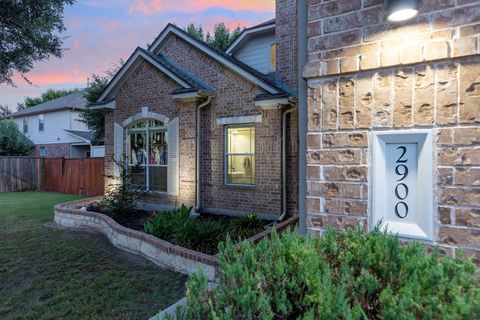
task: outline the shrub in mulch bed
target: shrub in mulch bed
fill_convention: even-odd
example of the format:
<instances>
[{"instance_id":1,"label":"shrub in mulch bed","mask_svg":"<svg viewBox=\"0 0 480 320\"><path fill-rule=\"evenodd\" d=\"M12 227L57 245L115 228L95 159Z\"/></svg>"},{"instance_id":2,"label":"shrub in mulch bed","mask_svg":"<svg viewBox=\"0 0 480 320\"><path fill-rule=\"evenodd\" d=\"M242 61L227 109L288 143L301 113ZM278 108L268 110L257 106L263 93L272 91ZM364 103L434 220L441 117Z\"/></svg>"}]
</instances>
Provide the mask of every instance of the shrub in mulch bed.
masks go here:
<instances>
[{"instance_id":1,"label":"shrub in mulch bed","mask_svg":"<svg viewBox=\"0 0 480 320\"><path fill-rule=\"evenodd\" d=\"M288 231L279 235L274 231L270 239L264 238L256 245L250 242L243 242L236 246L229 240L220 246L219 263L219 283L212 289L208 289L207 278L200 273L191 275L187 287L188 308L179 306L176 319L478 319L480 314L480 289L475 277L476 267L471 261L462 258L441 257L437 248L429 255L421 243L401 244L398 237L389 234L378 226L373 231L367 234L360 230L343 232L329 231L321 237L300 237L297 232Z\"/></svg>"}]
</instances>

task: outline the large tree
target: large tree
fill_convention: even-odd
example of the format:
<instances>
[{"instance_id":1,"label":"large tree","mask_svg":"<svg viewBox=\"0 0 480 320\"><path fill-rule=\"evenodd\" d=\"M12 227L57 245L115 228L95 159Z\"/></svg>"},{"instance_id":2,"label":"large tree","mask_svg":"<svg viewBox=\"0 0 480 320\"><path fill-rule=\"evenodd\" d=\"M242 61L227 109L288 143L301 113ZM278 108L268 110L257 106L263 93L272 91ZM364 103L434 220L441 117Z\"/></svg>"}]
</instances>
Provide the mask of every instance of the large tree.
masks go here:
<instances>
[{"instance_id":1,"label":"large tree","mask_svg":"<svg viewBox=\"0 0 480 320\"><path fill-rule=\"evenodd\" d=\"M84 92L84 97L87 99L88 103L95 103L110 81L124 64L124 60L120 60L114 67L106 71L102 74L92 74L88 85ZM93 110L88 107L82 111L80 115L81 119L93 133L93 143L98 144L104 137L104 124L105 120L104 113L99 110Z\"/></svg>"},{"instance_id":2,"label":"large tree","mask_svg":"<svg viewBox=\"0 0 480 320\"><path fill-rule=\"evenodd\" d=\"M59 98L64 96L75 92L81 90L79 89L48 89L46 92L42 93L40 97L25 97L25 99L23 103L17 103L17 110L19 111L24 109L29 108L42 103Z\"/></svg>"},{"instance_id":3,"label":"large tree","mask_svg":"<svg viewBox=\"0 0 480 320\"><path fill-rule=\"evenodd\" d=\"M33 150L34 146L33 142L28 139L24 134L20 132L16 124L13 120L5 119L0 120L0 156L26 156L30 154Z\"/></svg>"},{"instance_id":4,"label":"large tree","mask_svg":"<svg viewBox=\"0 0 480 320\"><path fill-rule=\"evenodd\" d=\"M213 36L208 32L205 36L203 29L201 25L196 26L195 24L191 23L185 29L185 31L194 37L200 40L204 41L213 47L224 52L228 47L235 39L240 34L243 29L239 26L232 30L231 30L223 23L219 23L214 26Z\"/></svg>"},{"instance_id":5,"label":"large tree","mask_svg":"<svg viewBox=\"0 0 480 320\"><path fill-rule=\"evenodd\" d=\"M63 18L64 6L73 4L74 0L0 0L0 83L6 83L14 86L12 79L15 72L19 72L24 79L28 81L24 74L30 71L33 67L34 62L44 60L52 56L61 57L63 50L62 46L64 38L61 34L65 29Z\"/></svg>"}]
</instances>

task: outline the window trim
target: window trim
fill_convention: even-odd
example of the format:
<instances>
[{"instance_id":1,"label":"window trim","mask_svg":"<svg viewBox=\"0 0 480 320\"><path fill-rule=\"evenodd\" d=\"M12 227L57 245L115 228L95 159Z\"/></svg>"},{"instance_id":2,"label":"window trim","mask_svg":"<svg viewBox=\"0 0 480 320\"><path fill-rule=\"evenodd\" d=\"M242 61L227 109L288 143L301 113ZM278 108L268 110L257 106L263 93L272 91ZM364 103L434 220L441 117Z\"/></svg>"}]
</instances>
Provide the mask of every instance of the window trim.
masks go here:
<instances>
[{"instance_id":1,"label":"window trim","mask_svg":"<svg viewBox=\"0 0 480 320\"><path fill-rule=\"evenodd\" d=\"M153 120L154 121L159 121L163 123L162 130L168 134L168 128L165 122L161 120L153 118L147 117L145 118L141 118L130 122L126 128L125 133L125 142L126 146L125 151L125 156L127 160L127 167L132 167L135 165L130 165L130 158L129 156L131 148L130 141L130 135L132 131L131 127L140 122L146 122L146 125L144 129L133 129L133 132L145 132L146 140L145 149L149 150L150 145L149 132L150 127L149 122ZM167 183L167 191L151 190L150 187L150 167L166 167L168 171L168 158L166 165L154 165L150 164L150 158L147 154L145 164L138 166L145 167L145 191L150 192L162 194L168 194L168 180Z\"/></svg>"},{"instance_id":2,"label":"window trim","mask_svg":"<svg viewBox=\"0 0 480 320\"><path fill-rule=\"evenodd\" d=\"M38 114L38 131L40 132L44 132L45 130L45 118L44 114L40 114L39 116ZM41 130L39 129L42 128Z\"/></svg>"},{"instance_id":3,"label":"window trim","mask_svg":"<svg viewBox=\"0 0 480 320\"><path fill-rule=\"evenodd\" d=\"M27 117L25 118L23 118L23 126L22 130L23 134L24 134L28 133L29 127L29 121Z\"/></svg>"},{"instance_id":4,"label":"window trim","mask_svg":"<svg viewBox=\"0 0 480 320\"><path fill-rule=\"evenodd\" d=\"M228 155L247 155L252 156L256 158L256 149L254 144L254 153L232 153L232 154L228 152L228 129L233 128L252 128L256 130L255 123L239 123L241 124L225 125L224 128L224 186L247 187L255 187L257 183L256 176L256 170L254 175L255 183L250 184L238 183L228 183ZM256 138L255 141L256 144Z\"/></svg>"}]
</instances>

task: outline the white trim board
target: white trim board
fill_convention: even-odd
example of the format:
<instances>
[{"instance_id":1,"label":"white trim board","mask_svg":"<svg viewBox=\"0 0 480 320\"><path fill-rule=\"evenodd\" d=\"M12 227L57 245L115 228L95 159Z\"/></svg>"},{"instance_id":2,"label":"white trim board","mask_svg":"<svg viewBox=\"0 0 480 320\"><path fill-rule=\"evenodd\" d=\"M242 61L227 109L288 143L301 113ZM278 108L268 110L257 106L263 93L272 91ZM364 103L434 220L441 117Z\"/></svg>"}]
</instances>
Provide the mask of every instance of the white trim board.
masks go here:
<instances>
[{"instance_id":1,"label":"white trim board","mask_svg":"<svg viewBox=\"0 0 480 320\"><path fill-rule=\"evenodd\" d=\"M434 200L433 197L433 179L434 175L433 156L433 135L431 130L399 130L397 131L378 131L371 134L372 146L372 157L370 163L370 167L372 171L372 178L370 182L370 188L372 192L371 207L372 227L381 220L391 233L398 233L400 237L409 239L428 240L433 241ZM392 217L389 213L389 189L387 166L387 162L389 158L386 151L389 144L404 144L416 145L415 149L417 158L414 160L415 167L408 170L416 173L414 180L414 185L409 187L414 193L414 197L415 211L409 213L410 216L403 218ZM394 180L400 183L403 181L399 175L400 179ZM400 174L407 170L399 170Z\"/></svg>"}]
</instances>

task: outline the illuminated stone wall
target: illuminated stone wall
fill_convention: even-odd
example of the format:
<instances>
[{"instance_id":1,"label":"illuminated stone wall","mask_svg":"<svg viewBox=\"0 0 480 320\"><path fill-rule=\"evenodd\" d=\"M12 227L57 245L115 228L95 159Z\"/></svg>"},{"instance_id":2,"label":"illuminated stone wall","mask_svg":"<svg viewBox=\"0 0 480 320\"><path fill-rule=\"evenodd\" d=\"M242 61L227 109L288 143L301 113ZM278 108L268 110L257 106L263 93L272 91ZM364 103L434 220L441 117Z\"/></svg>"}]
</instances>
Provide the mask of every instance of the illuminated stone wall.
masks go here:
<instances>
[{"instance_id":1,"label":"illuminated stone wall","mask_svg":"<svg viewBox=\"0 0 480 320\"><path fill-rule=\"evenodd\" d=\"M308 63L302 71L308 82L307 199L308 227L311 232L322 232L327 226L342 229L360 226L368 230L375 222L372 216L372 187L379 182L372 179L372 139L374 133L383 131L430 130L433 135L433 212L419 214L431 214L434 237L427 243L440 245L446 254L454 254L458 247L480 260L480 61L478 42L480 33L480 1L457 0L420 1L420 14L411 20L400 23L387 23L384 1L372 0L327 1L309 0L308 5Z\"/></svg>"}]
</instances>

